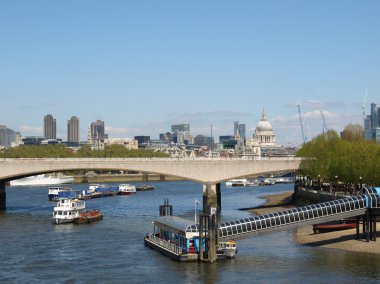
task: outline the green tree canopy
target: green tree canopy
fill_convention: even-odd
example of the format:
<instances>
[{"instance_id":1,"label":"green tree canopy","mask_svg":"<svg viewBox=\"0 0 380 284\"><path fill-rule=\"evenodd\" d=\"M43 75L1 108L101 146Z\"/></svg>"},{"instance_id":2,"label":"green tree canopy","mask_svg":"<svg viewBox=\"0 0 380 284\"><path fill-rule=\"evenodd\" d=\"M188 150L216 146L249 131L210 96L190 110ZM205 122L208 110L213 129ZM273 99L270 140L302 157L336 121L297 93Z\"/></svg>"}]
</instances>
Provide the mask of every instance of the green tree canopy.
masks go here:
<instances>
[{"instance_id":1,"label":"green tree canopy","mask_svg":"<svg viewBox=\"0 0 380 284\"><path fill-rule=\"evenodd\" d=\"M77 157L80 158L94 158L98 157L102 158L117 157L124 158L137 157L143 157L147 158L154 157L168 157L167 154L150 150L143 150L139 149L133 150L126 149L123 145L112 145L106 146L104 150L92 150L90 144L83 145L76 153L71 149L61 144L56 144L54 145L22 145L18 147L3 149L0 153L0 158L73 158Z\"/></svg>"},{"instance_id":2,"label":"green tree canopy","mask_svg":"<svg viewBox=\"0 0 380 284\"><path fill-rule=\"evenodd\" d=\"M333 181L337 175L339 181L353 184L358 183L361 177L363 182L367 184L380 184L380 145L363 140L360 135L349 135L350 139L341 139L335 131L331 130L316 137L311 141L307 143L297 152L297 156L312 158L301 162L300 169L301 174L314 178L319 178L330 181Z\"/></svg>"}]
</instances>

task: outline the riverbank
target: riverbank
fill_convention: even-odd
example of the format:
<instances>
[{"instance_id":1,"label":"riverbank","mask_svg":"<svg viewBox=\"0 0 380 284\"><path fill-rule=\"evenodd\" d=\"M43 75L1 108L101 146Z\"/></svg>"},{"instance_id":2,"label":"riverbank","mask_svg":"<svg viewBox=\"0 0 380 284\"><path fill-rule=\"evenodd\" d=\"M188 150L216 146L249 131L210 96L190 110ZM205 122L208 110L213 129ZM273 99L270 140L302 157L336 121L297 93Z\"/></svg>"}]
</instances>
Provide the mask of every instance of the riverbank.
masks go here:
<instances>
[{"instance_id":1,"label":"riverbank","mask_svg":"<svg viewBox=\"0 0 380 284\"><path fill-rule=\"evenodd\" d=\"M312 226L304 226L306 227L299 228L295 230L294 241L300 244L321 247L329 249L337 249L356 252L360 252L380 254L380 243L377 241L373 241L367 242L363 239L356 240L355 237L356 233L356 229L337 231L315 234L313 232ZM263 205L251 208L243 209L258 215L274 212L296 207L292 203L292 197L293 191L279 194L260 196L267 201ZM376 236L380 237L379 231Z\"/></svg>"}]
</instances>

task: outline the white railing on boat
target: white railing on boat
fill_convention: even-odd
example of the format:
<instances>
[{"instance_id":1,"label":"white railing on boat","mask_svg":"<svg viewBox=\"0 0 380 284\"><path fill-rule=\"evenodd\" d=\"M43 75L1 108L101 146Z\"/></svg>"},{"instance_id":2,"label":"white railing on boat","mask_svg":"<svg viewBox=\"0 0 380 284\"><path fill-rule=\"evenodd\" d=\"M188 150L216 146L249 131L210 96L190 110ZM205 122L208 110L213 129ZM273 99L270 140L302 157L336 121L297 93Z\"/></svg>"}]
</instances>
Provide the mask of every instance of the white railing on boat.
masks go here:
<instances>
[{"instance_id":1,"label":"white railing on boat","mask_svg":"<svg viewBox=\"0 0 380 284\"><path fill-rule=\"evenodd\" d=\"M177 254L178 255L182 255L182 249L181 247L167 241L152 234L146 236L152 242L172 252Z\"/></svg>"}]
</instances>

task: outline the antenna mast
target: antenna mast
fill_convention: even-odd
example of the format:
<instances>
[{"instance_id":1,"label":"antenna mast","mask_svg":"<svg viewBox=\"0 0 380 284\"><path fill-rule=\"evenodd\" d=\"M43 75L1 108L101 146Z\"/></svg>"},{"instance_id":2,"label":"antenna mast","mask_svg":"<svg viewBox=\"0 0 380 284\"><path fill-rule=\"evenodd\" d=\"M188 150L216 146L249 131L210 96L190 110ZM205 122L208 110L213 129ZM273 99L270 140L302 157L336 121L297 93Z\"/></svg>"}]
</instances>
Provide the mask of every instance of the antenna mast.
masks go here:
<instances>
[{"instance_id":1,"label":"antenna mast","mask_svg":"<svg viewBox=\"0 0 380 284\"><path fill-rule=\"evenodd\" d=\"M300 122L301 132L303 144L307 143L306 142L306 138L304 134L303 124L302 119L300 108L300 105L298 105L299 120Z\"/></svg>"}]
</instances>

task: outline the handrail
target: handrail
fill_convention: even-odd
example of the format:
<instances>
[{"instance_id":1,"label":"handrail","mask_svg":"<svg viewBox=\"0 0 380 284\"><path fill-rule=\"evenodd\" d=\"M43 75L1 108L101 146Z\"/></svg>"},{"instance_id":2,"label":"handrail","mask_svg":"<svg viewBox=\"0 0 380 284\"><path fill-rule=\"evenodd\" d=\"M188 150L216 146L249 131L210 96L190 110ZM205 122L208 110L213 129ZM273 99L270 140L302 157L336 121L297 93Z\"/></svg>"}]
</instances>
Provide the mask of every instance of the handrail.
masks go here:
<instances>
[{"instance_id":1,"label":"handrail","mask_svg":"<svg viewBox=\"0 0 380 284\"><path fill-rule=\"evenodd\" d=\"M147 235L147 238L154 243L177 254L178 255L182 255L182 249L181 247L167 241L154 235L155 234L149 234L151 235Z\"/></svg>"},{"instance_id":2,"label":"handrail","mask_svg":"<svg viewBox=\"0 0 380 284\"><path fill-rule=\"evenodd\" d=\"M278 161L301 161L307 158L291 157L252 157L230 158L210 158L204 157L192 158L188 157L184 158L174 158L176 157L168 158L160 158L156 157L148 158L61 158L6 158L0 159L0 161L10 161L8 162L15 161L253 161L251 160L258 161L269 161L273 160Z\"/></svg>"}]
</instances>

